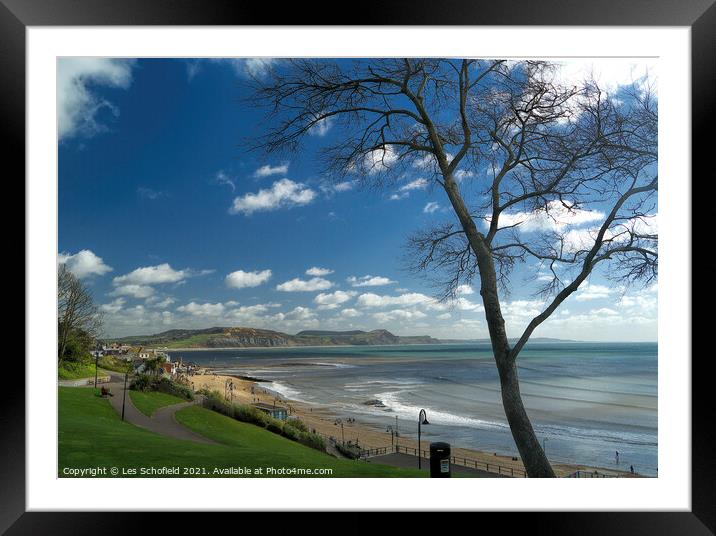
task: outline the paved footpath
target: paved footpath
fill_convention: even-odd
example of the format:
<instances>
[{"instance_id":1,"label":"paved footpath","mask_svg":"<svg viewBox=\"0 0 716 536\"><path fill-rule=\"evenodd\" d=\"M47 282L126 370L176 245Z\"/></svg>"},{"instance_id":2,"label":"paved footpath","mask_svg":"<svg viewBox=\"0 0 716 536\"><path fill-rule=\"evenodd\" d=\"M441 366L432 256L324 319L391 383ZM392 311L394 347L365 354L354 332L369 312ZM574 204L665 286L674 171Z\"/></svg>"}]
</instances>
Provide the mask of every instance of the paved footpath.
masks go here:
<instances>
[{"instance_id":1,"label":"paved footpath","mask_svg":"<svg viewBox=\"0 0 716 536\"><path fill-rule=\"evenodd\" d=\"M125 421L155 433L177 439L186 440L207 444L220 444L190 430L175 420L175 413L181 409L199 403L200 397L193 401L166 406L156 410L151 417L146 416L134 406L128 392L125 402ZM124 386L124 377L112 374L110 383L104 385L109 388L113 396L109 397L110 403L121 416L122 410L122 402Z\"/></svg>"}]
</instances>

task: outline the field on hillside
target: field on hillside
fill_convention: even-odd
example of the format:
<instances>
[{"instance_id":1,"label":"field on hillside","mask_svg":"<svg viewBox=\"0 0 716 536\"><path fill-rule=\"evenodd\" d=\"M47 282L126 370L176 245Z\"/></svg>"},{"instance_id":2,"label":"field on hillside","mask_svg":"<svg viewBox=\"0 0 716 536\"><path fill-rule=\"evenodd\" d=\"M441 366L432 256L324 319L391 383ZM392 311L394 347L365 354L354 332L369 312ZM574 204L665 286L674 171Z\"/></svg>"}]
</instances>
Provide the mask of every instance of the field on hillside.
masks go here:
<instances>
[{"instance_id":1,"label":"field on hillside","mask_svg":"<svg viewBox=\"0 0 716 536\"><path fill-rule=\"evenodd\" d=\"M331 474L313 475L285 475L289 476L376 477L422 477L417 470L400 469L361 461L340 460L252 425L240 422L199 407L191 407L177 412L177 419L221 444L209 445L173 439L158 435L122 421L107 400L100 398L92 388L67 388L59 387L59 459L58 476L63 477L72 476L78 469L97 467L117 467L118 474L100 476L146 477L148 471L164 468L176 469L176 474L168 473L166 477L211 477L236 476L228 472L238 467L252 469L252 476L277 476L266 474L268 468L330 470Z\"/></svg>"}]
</instances>

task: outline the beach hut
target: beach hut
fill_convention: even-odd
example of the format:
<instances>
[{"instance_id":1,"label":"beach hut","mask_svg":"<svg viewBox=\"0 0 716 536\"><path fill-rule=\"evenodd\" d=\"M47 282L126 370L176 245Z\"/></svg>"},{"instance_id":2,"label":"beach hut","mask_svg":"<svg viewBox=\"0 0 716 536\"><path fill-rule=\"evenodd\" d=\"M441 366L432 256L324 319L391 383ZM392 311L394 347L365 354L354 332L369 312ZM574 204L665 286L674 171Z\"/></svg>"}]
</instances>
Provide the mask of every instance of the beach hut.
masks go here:
<instances>
[{"instance_id":1,"label":"beach hut","mask_svg":"<svg viewBox=\"0 0 716 536\"><path fill-rule=\"evenodd\" d=\"M272 417L281 420L286 420L288 416L287 408L279 406L274 406L264 403L256 403L252 405L263 412L267 413Z\"/></svg>"}]
</instances>

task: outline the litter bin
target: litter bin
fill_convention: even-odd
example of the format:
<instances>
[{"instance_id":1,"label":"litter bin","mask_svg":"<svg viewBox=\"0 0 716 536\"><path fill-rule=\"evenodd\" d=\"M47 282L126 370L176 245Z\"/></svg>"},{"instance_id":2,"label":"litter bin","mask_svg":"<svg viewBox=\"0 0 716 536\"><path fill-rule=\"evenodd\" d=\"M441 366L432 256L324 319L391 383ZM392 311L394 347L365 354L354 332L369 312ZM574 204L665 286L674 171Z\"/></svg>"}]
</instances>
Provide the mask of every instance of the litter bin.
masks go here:
<instances>
[{"instance_id":1,"label":"litter bin","mask_svg":"<svg viewBox=\"0 0 716 536\"><path fill-rule=\"evenodd\" d=\"M451 476L450 456L451 452L450 444L443 442L432 442L430 445L430 478L450 478Z\"/></svg>"}]
</instances>

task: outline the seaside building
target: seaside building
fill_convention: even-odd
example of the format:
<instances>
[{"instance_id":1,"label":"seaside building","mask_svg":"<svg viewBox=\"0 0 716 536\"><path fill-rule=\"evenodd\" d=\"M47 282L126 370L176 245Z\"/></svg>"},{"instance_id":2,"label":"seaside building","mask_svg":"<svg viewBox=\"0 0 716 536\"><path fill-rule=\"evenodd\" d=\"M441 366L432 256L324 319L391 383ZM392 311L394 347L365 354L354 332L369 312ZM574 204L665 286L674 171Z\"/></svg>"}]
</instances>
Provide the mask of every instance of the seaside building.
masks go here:
<instances>
[{"instance_id":1,"label":"seaside building","mask_svg":"<svg viewBox=\"0 0 716 536\"><path fill-rule=\"evenodd\" d=\"M274 406L264 403L256 403L252 405L263 412L268 414L272 417L281 420L286 420L288 417L288 413L287 408L279 406Z\"/></svg>"}]
</instances>

